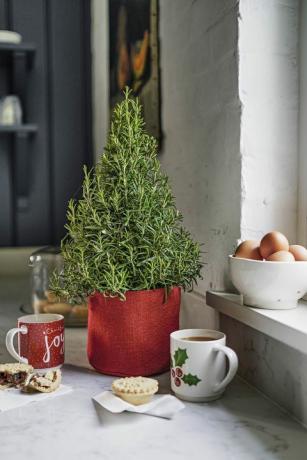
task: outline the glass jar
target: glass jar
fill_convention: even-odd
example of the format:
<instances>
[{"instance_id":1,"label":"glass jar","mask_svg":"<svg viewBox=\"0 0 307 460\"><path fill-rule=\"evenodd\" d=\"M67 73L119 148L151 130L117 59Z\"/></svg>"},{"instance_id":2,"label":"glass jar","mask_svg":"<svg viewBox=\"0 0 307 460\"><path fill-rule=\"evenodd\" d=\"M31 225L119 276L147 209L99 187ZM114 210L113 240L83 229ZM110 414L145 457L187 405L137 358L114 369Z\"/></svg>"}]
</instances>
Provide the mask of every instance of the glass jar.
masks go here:
<instances>
[{"instance_id":1,"label":"glass jar","mask_svg":"<svg viewBox=\"0 0 307 460\"><path fill-rule=\"evenodd\" d=\"M3 125L14 125L14 124L18 125L22 124L22 111L20 99L14 95L8 95L0 98L0 124Z\"/></svg>"},{"instance_id":2,"label":"glass jar","mask_svg":"<svg viewBox=\"0 0 307 460\"><path fill-rule=\"evenodd\" d=\"M32 308L35 313L53 313L62 314L64 317L66 326L82 327L87 326L88 309L86 304L78 305L71 305L64 299L58 298L49 290L51 276L54 270L60 271L63 266L63 260L59 248L48 246L34 252L30 257L30 266L32 269L31 283L32 295Z\"/></svg>"}]
</instances>

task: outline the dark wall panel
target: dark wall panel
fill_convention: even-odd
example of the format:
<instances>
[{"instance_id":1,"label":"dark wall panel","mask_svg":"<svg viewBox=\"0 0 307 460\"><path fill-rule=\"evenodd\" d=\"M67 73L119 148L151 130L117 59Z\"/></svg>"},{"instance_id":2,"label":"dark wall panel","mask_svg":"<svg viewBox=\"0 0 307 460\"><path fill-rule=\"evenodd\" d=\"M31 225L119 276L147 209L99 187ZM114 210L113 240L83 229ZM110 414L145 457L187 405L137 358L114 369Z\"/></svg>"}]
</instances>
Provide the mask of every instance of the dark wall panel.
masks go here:
<instances>
[{"instance_id":1,"label":"dark wall panel","mask_svg":"<svg viewBox=\"0 0 307 460\"><path fill-rule=\"evenodd\" d=\"M5 136L0 137L0 205L1 209L0 214L0 239L1 245L8 246L13 245L13 202L11 176L11 140ZM0 55L0 97L8 93L10 89L9 86L9 77L7 71L7 59ZM6 29L9 27L8 22L8 0L0 0L0 29Z\"/></svg>"},{"instance_id":2,"label":"dark wall panel","mask_svg":"<svg viewBox=\"0 0 307 460\"><path fill-rule=\"evenodd\" d=\"M21 33L25 42L35 42L37 49L34 65L26 77L25 107L27 116L27 122L38 123L38 132L32 139L28 149L28 160L30 164L30 194L25 207L21 206L17 199L16 206L16 244L20 246L49 244L51 237L50 185L49 137L48 122L49 124L48 111L49 102L48 91L48 83L47 20L46 2L41 0L11 0L12 10L12 23L13 29Z\"/></svg>"},{"instance_id":3,"label":"dark wall panel","mask_svg":"<svg viewBox=\"0 0 307 460\"><path fill-rule=\"evenodd\" d=\"M11 173L10 148L9 144L10 140L5 137L0 139L0 209L1 207L0 216L0 237L1 245L5 246L9 246L13 245L13 199L12 194Z\"/></svg>"},{"instance_id":4,"label":"dark wall panel","mask_svg":"<svg viewBox=\"0 0 307 460\"><path fill-rule=\"evenodd\" d=\"M4 29L4 30L8 28L8 24L7 22L8 18L8 14L7 9L8 5L7 1L9 0L0 0L0 29Z\"/></svg>"},{"instance_id":5,"label":"dark wall panel","mask_svg":"<svg viewBox=\"0 0 307 460\"><path fill-rule=\"evenodd\" d=\"M0 246L15 245L19 246L57 244L65 233L64 226L68 200L80 190L83 175L82 168L83 164L91 165L93 160L91 137L91 79L90 24L90 0L0 0L0 27L17 31L22 34L24 42L33 42L37 48L33 67L22 75L23 62L19 57L8 62L8 58L0 54L0 96L7 94L17 94L21 98L24 114L24 122L38 124L38 131L28 139L0 134ZM16 190L16 168L17 162L25 167L24 175L30 184L28 197L18 197Z\"/></svg>"},{"instance_id":6,"label":"dark wall panel","mask_svg":"<svg viewBox=\"0 0 307 460\"><path fill-rule=\"evenodd\" d=\"M86 94L86 76L91 70L86 67L84 47L90 45L90 36L86 28L88 11L91 3L83 0L53 0L49 2L50 14L50 48L51 52L50 61L50 90L52 94L52 125L51 123L53 172L52 179L53 194L54 234L56 239L61 238L64 234L63 222L65 218L68 200L77 192L83 176L81 165L89 162L89 146L87 136L88 117L87 98L90 98L90 94Z\"/></svg>"}]
</instances>

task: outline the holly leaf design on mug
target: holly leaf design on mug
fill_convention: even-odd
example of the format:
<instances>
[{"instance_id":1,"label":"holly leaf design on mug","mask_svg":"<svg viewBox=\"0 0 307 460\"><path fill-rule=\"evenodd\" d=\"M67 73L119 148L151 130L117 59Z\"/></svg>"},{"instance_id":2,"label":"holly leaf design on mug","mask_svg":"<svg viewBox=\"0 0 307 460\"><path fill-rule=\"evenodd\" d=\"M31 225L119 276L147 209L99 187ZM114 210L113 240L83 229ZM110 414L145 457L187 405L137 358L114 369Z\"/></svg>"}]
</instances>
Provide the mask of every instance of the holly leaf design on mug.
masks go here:
<instances>
[{"instance_id":1,"label":"holly leaf design on mug","mask_svg":"<svg viewBox=\"0 0 307 460\"><path fill-rule=\"evenodd\" d=\"M185 374L182 378L182 381L190 386L196 385L202 380L198 378L197 375L192 375L190 372L189 374Z\"/></svg>"},{"instance_id":2,"label":"holly leaf design on mug","mask_svg":"<svg viewBox=\"0 0 307 460\"><path fill-rule=\"evenodd\" d=\"M176 367L179 366L179 367L183 365L186 361L188 359L188 355L187 354L186 349L181 349L179 348L175 351L174 356L174 362Z\"/></svg>"}]
</instances>

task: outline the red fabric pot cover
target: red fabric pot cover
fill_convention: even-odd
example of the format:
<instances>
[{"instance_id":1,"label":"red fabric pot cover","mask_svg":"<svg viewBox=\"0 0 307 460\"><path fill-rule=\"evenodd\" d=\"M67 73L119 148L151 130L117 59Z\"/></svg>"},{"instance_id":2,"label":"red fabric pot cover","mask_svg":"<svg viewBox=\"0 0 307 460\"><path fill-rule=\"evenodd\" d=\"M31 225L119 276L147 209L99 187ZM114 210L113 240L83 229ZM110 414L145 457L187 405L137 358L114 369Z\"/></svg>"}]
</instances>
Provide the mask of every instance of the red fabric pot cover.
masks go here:
<instances>
[{"instance_id":1,"label":"red fabric pot cover","mask_svg":"<svg viewBox=\"0 0 307 460\"><path fill-rule=\"evenodd\" d=\"M120 376L145 376L163 372L169 369L170 353L170 333L179 328L180 288L176 287L171 290L165 303L165 289L161 289L137 291L127 291L126 296L126 301L122 301L118 298L105 297L99 293L91 296L89 300L88 329L88 338L87 351L90 364L98 371L102 373Z\"/></svg>"}]
</instances>

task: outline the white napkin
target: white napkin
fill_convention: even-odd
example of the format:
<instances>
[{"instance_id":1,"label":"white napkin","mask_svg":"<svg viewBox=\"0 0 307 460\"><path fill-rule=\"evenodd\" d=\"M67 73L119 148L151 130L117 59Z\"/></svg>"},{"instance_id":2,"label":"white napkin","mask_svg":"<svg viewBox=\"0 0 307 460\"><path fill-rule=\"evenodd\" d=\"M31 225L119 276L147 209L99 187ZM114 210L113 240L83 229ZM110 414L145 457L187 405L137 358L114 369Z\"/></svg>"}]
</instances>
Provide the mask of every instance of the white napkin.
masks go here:
<instances>
[{"instance_id":1,"label":"white napkin","mask_svg":"<svg viewBox=\"0 0 307 460\"><path fill-rule=\"evenodd\" d=\"M72 391L71 387L65 385L61 385L58 389L53 392L49 393L24 393L19 390L14 388L10 388L5 390L0 390L0 412L5 411L23 406L33 402L38 402L50 398L63 395L68 393Z\"/></svg>"},{"instance_id":2,"label":"white napkin","mask_svg":"<svg viewBox=\"0 0 307 460\"><path fill-rule=\"evenodd\" d=\"M170 419L179 411L183 409L185 405L175 397L169 394L163 395L154 395L152 400L148 403L138 406L133 405L116 396L110 391L105 391L93 397L96 402L109 411L113 413L120 413L124 411L146 414L159 417Z\"/></svg>"}]
</instances>

